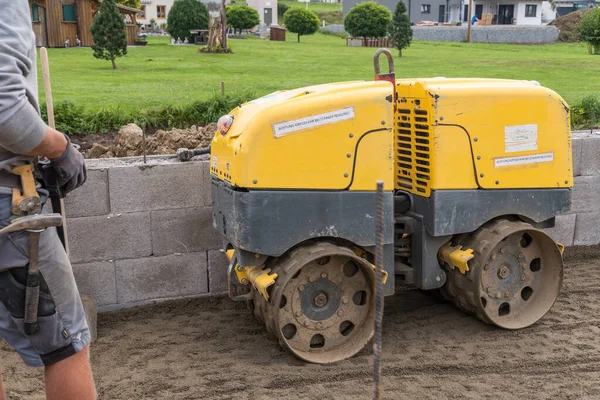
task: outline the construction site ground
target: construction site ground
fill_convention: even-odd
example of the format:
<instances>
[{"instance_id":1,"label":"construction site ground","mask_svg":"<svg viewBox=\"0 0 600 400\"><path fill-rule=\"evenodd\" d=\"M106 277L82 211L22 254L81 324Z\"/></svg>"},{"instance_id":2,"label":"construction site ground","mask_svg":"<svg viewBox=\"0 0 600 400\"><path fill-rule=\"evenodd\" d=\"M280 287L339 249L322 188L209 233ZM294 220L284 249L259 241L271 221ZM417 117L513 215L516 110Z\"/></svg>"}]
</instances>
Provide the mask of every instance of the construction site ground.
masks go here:
<instances>
[{"instance_id":1,"label":"construction site ground","mask_svg":"<svg viewBox=\"0 0 600 400\"><path fill-rule=\"evenodd\" d=\"M600 399L600 270L599 247L586 252L568 253L561 295L552 310L535 326L519 331L504 331L485 324L418 290L404 290L386 300L383 337L383 398L401 399ZM174 301L99 315L99 339L92 345L91 357L100 399L368 399L372 397L372 356L370 347L351 359L332 365L314 365L303 363L282 350L243 304L232 302L225 297ZM41 369L27 369L13 351L2 343L0 350L4 379L9 399L43 399L43 373Z\"/></svg>"}]
</instances>

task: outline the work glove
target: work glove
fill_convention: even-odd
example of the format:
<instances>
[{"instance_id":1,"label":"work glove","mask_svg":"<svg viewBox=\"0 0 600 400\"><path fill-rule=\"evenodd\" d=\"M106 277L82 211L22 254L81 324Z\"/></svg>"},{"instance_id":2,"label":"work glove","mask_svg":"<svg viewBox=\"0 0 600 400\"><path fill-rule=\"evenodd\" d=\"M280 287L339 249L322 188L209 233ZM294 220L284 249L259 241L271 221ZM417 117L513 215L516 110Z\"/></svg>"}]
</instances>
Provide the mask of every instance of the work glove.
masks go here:
<instances>
[{"instance_id":1,"label":"work glove","mask_svg":"<svg viewBox=\"0 0 600 400\"><path fill-rule=\"evenodd\" d=\"M59 158L49 158L50 164L45 166L46 172L50 175L54 175L53 184L65 194L81 186L87 180L87 173L83 155L75 149L67 135L64 135L68 143L65 151Z\"/></svg>"}]
</instances>

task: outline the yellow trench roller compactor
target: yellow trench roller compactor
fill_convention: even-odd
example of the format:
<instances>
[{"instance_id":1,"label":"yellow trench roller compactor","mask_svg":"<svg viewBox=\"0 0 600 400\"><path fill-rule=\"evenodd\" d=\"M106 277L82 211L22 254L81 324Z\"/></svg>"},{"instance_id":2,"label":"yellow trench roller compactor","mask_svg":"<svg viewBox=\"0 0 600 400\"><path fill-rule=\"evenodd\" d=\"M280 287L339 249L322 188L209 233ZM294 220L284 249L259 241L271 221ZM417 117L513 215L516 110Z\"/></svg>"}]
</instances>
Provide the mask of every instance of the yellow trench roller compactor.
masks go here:
<instances>
[{"instance_id":1,"label":"yellow trench roller compactor","mask_svg":"<svg viewBox=\"0 0 600 400\"><path fill-rule=\"evenodd\" d=\"M224 249L231 260L228 271L229 296L235 301L246 301L282 346L301 359L316 363L328 363L351 357L363 348L374 332L374 219L376 180L383 180L385 194L384 295L392 295L399 284L436 291L462 310L503 329L520 329L534 324L548 312L558 296L563 276L562 245L555 242L541 229L554 226L555 216L568 210L571 204L572 170L569 105L553 91L529 81L490 79L395 79L391 54L382 48L375 53L375 80L334 83L276 92L241 105L220 119L210 150L210 172L212 177L213 225L224 236ZM387 55L390 73L379 74L379 55Z\"/></svg>"}]
</instances>

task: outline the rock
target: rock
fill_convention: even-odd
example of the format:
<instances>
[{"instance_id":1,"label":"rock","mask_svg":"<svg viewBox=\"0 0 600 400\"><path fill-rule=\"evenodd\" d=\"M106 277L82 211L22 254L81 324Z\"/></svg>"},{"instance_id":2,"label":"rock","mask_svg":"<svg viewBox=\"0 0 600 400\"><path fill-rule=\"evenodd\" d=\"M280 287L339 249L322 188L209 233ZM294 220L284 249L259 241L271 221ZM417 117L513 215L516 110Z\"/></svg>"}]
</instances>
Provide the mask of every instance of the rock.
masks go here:
<instances>
[{"instance_id":1,"label":"rock","mask_svg":"<svg viewBox=\"0 0 600 400\"><path fill-rule=\"evenodd\" d=\"M90 150L88 150L87 155L88 158L99 158L105 154L109 151L109 148L98 143L94 143Z\"/></svg>"}]
</instances>

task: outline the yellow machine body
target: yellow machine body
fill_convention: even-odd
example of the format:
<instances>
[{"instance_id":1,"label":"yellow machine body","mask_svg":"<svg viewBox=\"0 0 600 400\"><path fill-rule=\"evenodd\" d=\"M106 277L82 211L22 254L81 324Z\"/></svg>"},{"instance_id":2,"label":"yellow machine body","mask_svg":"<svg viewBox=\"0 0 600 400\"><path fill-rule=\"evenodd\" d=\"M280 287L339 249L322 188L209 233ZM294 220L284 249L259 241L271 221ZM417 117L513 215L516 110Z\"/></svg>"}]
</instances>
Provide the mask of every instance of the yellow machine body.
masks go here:
<instances>
[{"instance_id":1,"label":"yellow machine body","mask_svg":"<svg viewBox=\"0 0 600 400\"><path fill-rule=\"evenodd\" d=\"M571 154L571 141L568 106L558 94L534 83L525 81L484 79L437 79L396 80L396 104L392 100L393 88L389 82L354 82L327 84L280 92L243 104L232 111L234 121L227 135L216 134L211 145L211 173L235 187L252 189L339 190L361 191L372 190L374 180L384 179L385 190L400 189L428 198L432 189L510 189L571 187L573 178Z\"/></svg>"}]
</instances>

